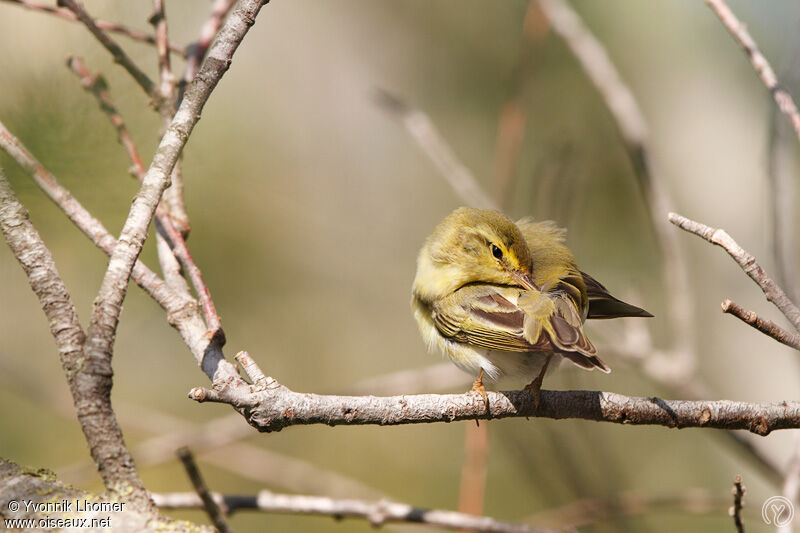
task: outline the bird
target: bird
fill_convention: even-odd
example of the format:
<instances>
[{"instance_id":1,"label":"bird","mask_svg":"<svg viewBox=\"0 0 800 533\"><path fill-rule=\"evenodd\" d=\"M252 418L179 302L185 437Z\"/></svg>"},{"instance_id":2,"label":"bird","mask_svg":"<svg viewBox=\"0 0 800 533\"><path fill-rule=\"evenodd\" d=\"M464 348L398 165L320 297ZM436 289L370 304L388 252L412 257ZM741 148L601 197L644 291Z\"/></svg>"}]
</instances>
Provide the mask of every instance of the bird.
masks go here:
<instances>
[{"instance_id":1,"label":"bird","mask_svg":"<svg viewBox=\"0 0 800 533\"><path fill-rule=\"evenodd\" d=\"M458 367L476 377L471 390L479 393L489 408L484 380L493 382L505 377L529 383L524 387L533 393L535 409L539 407L542 382L547 372L565 359L584 369L610 372L610 368L598 357L596 349L583 330L586 319L607 319L621 317L653 317L648 311L615 298L601 283L579 269L572 253L565 243L566 231L551 221L538 222L529 217L514 222L499 211L462 207L449 214L434 230L420 250L412 290L412 311L429 351L440 350Z\"/></svg>"}]
</instances>

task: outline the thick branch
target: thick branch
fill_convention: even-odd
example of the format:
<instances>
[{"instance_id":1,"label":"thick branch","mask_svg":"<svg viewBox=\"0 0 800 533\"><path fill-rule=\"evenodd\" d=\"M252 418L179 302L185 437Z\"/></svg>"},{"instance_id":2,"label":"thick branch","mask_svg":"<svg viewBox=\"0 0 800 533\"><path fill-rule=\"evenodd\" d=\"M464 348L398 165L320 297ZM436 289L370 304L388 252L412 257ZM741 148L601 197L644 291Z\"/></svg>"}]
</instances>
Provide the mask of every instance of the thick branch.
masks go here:
<instances>
[{"instance_id":1,"label":"thick branch","mask_svg":"<svg viewBox=\"0 0 800 533\"><path fill-rule=\"evenodd\" d=\"M670 222L688 232L696 234L704 239L725 249L750 278L757 283L764 293L768 301L775 304L800 333L800 310L788 297L784 292L766 273L759 265L754 257L747 252L722 229L716 229L674 213L669 213Z\"/></svg>"},{"instance_id":2,"label":"thick branch","mask_svg":"<svg viewBox=\"0 0 800 533\"><path fill-rule=\"evenodd\" d=\"M254 510L271 513L330 516L337 519L346 518L359 518L367 520L375 527L390 523L422 524L447 529L500 533L546 533L550 531L526 525L498 521L492 518L470 515L451 511L419 508L407 504L388 501L371 501L299 495L279 494L264 490L253 496L235 496L212 493L214 500L230 513L242 510ZM167 509L183 509L200 508L203 504L196 494L191 493L152 494L158 508Z\"/></svg>"},{"instance_id":3,"label":"thick branch","mask_svg":"<svg viewBox=\"0 0 800 533\"><path fill-rule=\"evenodd\" d=\"M125 443L110 402L111 370L104 362L84 358L85 337L69 294L55 267L51 254L28 219L28 213L17 200L4 176L0 170L0 226L10 248L23 267L49 321L51 330L59 350L62 367L66 374L79 422L106 487L111 493L125 493L137 510L150 511L150 502Z\"/></svg>"},{"instance_id":4,"label":"thick branch","mask_svg":"<svg viewBox=\"0 0 800 533\"><path fill-rule=\"evenodd\" d=\"M203 59L212 41L216 35L226 15L233 7L235 0L216 0L213 5L209 16L202 26L198 39L190 45L188 50L186 68L182 83L187 85L194 78Z\"/></svg>"},{"instance_id":5,"label":"thick branch","mask_svg":"<svg viewBox=\"0 0 800 533\"><path fill-rule=\"evenodd\" d=\"M790 333L771 321L760 317L753 311L745 309L729 299L727 299L722 302L721 306L723 313L731 314L759 331L781 343L796 349L800 351L800 335Z\"/></svg>"},{"instance_id":6,"label":"thick branch","mask_svg":"<svg viewBox=\"0 0 800 533\"><path fill-rule=\"evenodd\" d=\"M322 424L331 425L393 425L518 417L539 417L555 419L580 419L639 425L658 425L674 428L700 427L726 429L744 429L763 436L777 429L800 428L800 402L750 403L723 400L717 401L692 401L634 397L599 391L541 391L541 402L538 410L534 408L533 395L527 391L488 392L489 406L488 412L480 395L472 393L444 395L428 394L386 397L317 395L292 391L268 377L259 385L249 385L240 379L232 378L225 381L216 381L213 390L198 387L189 392L189 397L199 402L208 401L230 404L243 414L252 426L263 432L277 431L293 425Z\"/></svg>"}]
</instances>

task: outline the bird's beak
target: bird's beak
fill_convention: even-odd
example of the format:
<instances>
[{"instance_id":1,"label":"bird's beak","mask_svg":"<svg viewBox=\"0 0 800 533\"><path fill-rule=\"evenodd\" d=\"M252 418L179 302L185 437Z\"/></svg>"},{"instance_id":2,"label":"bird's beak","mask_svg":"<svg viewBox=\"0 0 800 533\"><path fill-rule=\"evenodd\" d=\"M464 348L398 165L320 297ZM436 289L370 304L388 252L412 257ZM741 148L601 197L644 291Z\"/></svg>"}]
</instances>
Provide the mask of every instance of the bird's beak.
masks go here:
<instances>
[{"instance_id":1,"label":"bird's beak","mask_svg":"<svg viewBox=\"0 0 800 533\"><path fill-rule=\"evenodd\" d=\"M515 271L511 271L511 275L519 285L528 290L539 290L539 289L534 282L532 277L530 273L519 271L513 270Z\"/></svg>"}]
</instances>

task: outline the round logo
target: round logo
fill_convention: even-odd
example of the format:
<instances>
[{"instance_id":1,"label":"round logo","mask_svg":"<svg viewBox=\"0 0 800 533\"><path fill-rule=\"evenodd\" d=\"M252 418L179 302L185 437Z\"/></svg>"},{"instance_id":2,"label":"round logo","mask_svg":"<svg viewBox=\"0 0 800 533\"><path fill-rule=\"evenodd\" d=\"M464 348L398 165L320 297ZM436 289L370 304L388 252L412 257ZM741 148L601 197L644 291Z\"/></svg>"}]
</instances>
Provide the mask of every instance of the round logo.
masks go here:
<instances>
[{"instance_id":1,"label":"round logo","mask_svg":"<svg viewBox=\"0 0 800 533\"><path fill-rule=\"evenodd\" d=\"M792 522L794 515L794 510L793 505L790 500L782 496L772 496L766 500L762 506L762 519L768 525L773 525L777 527L786 526Z\"/></svg>"}]
</instances>

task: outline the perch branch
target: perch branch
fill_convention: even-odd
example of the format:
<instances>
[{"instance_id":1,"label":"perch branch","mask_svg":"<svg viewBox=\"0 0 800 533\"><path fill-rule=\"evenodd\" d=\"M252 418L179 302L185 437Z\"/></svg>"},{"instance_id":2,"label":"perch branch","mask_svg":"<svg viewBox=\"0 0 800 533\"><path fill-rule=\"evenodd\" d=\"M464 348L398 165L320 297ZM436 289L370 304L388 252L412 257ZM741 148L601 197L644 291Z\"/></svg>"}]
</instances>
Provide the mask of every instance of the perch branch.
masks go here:
<instances>
[{"instance_id":1,"label":"perch branch","mask_svg":"<svg viewBox=\"0 0 800 533\"><path fill-rule=\"evenodd\" d=\"M131 456L125 444L110 401L111 368L104 360L85 359L84 354L86 339L70 296L56 269L53 258L30 221L26 210L17 200L4 175L0 169L0 226L9 246L27 274L31 286L38 298L47 317L58 348L62 366L66 375L78 419L101 476L107 489L117 495L124 492L136 509L147 512L152 510L149 498L136 470Z\"/></svg>"},{"instance_id":2,"label":"perch branch","mask_svg":"<svg viewBox=\"0 0 800 533\"><path fill-rule=\"evenodd\" d=\"M723 0L705 0L706 4L711 8L726 28L745 52L749 61L771 94L780 111L789 118L797 136L800 141L800 113L790 94L780 86L776 74L767 60L763 55L744 24L739 20Z\"/></svg>"},{"instance_id":3,"label":"perch branch","mask_svg":"<svg viewBox=\"0 0 800 533\"><path fill-rule=\"evenodd\" d=\"M739 265L749 277L759 285L768 300L781 310L786 317L794 326L796 330L800 331L800 311L784 292L766 273L759 265L754 257L747 252L722 229L716 229L674 213L669 213L669 221L687 232L693 233L712 243L722 247Z\"/></svg>"},{"instance_id":4,"label":"perch branch","mask_svg":"<svg viewBox=\"0 0 800 533\"><path fill-rule=\"evenodd\" d=\"M154 35L148 34L141 31L132 29L120 24L99 19L95 19L96 25L103 30L124 35L131 39L153 45L157 43ZM15 4L27 9L51 14L66 20L77 22L78 20L75 14L67 9L50 6L27 0L1 0L10 3ZM186 49L171 42L169 48L171 51L185 57L187 53Z\"/></svg>"},{"instance_id":5,"label":"perch branch","mask_svg":"<svg viewBox=\"0 0 800 533\"><path fill-rule=\"evenodd\" d=\"M451 511L419 508L407 504L388 501L372 501L349 499L336 499L325 497L283 494L262 490L258 494L250 496L232 496L213 493L213 498L230 513L242 510L255 510L271 513L330 516L337 519L346 518L359 518L367 520L374 528L390 523L422 524L439 528L498 533L555 533L550 530L546 530L527 525L503 522L487 517L475 516ZM162 509L185 509L200 508L203 504L195 493L167 493L152 495L157 506Z\"/></svg>"},{"instance_id":6,"label":"perch branch","mask_svg":"<svg viewBox=\"0 0 800 533\"><path fill-rule=\"evenodd\" d=\"M248 385L242 378L232 377L215 381L213 390L197 387L190 391L189 397L199 402L207 401L230 404L243 414L252 426L263 432L277 431L292 425L324 424L329 425L392 425L517 417L541 417L555 419L573 418L636 425L658 425L675 428L700 427L727 429L744 429L763 436L777 429L800 428L800 402L752 403L729 401L692 401L631 397L609 392L591 391L541 391L541 402L538 410L534 408L533 395L528 391L488 392L489 406L488 411L481 396L473 393L442 395L429 394L385 397L320 395L294 392L270 377L259 379L257 385ZM263 375L253 362L244 369L252 381Z\"/></svg>"},{"instance_id":7,"label":"perch branch","mask_svg":"<svg viewBox=\"0 0 800 533\"><path fill-rule=\"evenodd\" d=\"M232 533L218 504L216 503L203 479L191 453L188 448L184 447L177 450L177 454L183 465L195 489L197 497L201 500L202 504L213 524L219 533Z\"/></svg>"},{"instance_id":8,"label":"perch branch","mask_svg":"<svg viewBox=\"0 0 800 533\"><path fill-rule=\"evenodd\" d=\"M794 334L785 330L770 320L763 319L757 315L754 311L747 310L737 304L729 299L727 299L722 302L721 306L723 313L731 314L767 336L771 337L781 343L796 349L800 351L800 335Z\"/></svg>"}]
</instances>

